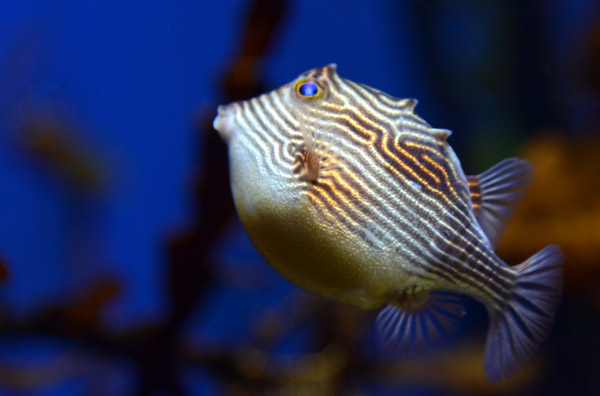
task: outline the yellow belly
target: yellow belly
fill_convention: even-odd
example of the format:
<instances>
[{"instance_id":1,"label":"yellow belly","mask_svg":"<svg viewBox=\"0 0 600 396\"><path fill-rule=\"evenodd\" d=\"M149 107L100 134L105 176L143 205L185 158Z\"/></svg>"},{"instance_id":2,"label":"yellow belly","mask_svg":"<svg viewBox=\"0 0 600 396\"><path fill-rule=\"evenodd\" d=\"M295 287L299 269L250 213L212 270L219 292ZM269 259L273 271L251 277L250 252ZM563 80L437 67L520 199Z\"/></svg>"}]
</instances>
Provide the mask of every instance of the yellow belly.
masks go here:
<instances>
[{"instance_id":1,"label":"yellow belly","mask_svg":"<svg viewBox=\"0 0 600 396\"><path fill-rule=\"evenodd\" d=\"M268 263L284 277L298 286L331 299L363 308L375 308L383 302L382 297L378 297L377 287L365 259L368 252L361 254L360 249L347 249L348 242L343 237L333 236L337 233L325 224L315 222L311 214L307 213L308 207L300 208L274 208L270 205L255 207L252 213L247 212L243 206L238 205L239 215L253 243Z\"/></svg>"},{"instance_id":2,"label":"yellow belly","mask_svg":"<svg viewBox=\"0 0 600 396\"><path fill-rule=\"evenodd\" d=\"M386 291L389 285L385 284L385 256L382 252L375 252L363 241L353 239L340 232L331 221L319 217L319 213L307 203L305 196L293 196L286 188L275 180L263 178L253 162L245 160L246 152L233 141L230 146L232 189L237 210L243 225L254 245L269 264L285 278L300 287L328 298L365 309L375 308L383 303Z\"/></svg>"}]
</instances>

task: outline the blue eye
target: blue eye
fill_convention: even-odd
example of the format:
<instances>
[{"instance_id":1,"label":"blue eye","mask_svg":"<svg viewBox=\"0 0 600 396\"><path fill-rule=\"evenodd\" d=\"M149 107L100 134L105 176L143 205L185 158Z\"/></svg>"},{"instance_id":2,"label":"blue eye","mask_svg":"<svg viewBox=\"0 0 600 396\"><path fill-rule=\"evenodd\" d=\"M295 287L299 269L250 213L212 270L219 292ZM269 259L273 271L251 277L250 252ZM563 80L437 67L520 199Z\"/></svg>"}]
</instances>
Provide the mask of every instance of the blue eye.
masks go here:
<instances>
[{"instance_id":1,"label":"blue eye","mask_svg":"<svg viewBox=\"0 0 600 396\"><path fill-rule=\"evenodd\" d=\"M318 85L311 81L309 81L302 83L298 88L298 92L301 96L306 97L312 97L316 96L319 92L319 88Z\"/></svg>"}]
</instances>

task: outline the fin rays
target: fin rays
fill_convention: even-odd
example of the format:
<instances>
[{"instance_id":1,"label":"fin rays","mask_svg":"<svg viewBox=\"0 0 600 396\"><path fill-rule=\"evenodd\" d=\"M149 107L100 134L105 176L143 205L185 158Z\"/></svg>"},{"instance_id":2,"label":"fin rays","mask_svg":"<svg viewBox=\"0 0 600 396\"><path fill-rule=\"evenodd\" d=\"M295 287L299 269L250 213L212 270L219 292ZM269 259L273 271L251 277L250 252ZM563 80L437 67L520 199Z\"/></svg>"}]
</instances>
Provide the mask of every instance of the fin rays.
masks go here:
<instances>
[{"instance_id":1,"label":"fin rays","mask_svg":"<svg viewBox=\"0 0 600 396\"><path fill-rule=\"evenodd\" d=\"M491 246L495 248L507 220L512 214L516 204L527 188L532 178L533 170L532 166L527 160L516 158L507 158L479 175L468 177L473 205L473 210L480 225L490 242Z\"/></svg>"},{"instance_id":2,"label":"fin rays","mask_svg":"<svg viewBox=\"0 0 600 396\"><path fill-rule=\"evenodd\" d=\"M304 152L302 153L302 171L300 175L301 179L308 182L315 182L321 174L322 170L326 168L335 169L333 165L335 162L334 153L329 149L328 132L314 125L314 121L310 122L311 117L306 114L305 104L299 103L295 103L292 109L293 113L299 124L299 128L303 138L304 144Z\"/></svg>"},{"instance_id":3,"label":"fin rays","mask_svg":"<svg viewBox=\"0 0 600 396\"><path fill-rule=\"evenodd\" d=\"M452 335L456 329L459 321L463 317L465 312L459 297L451 293L433 292L423 306L411 311L403 310L392 304L387 305L379 314L377 318L377 331L379 348L386 354L397 354L406 358L412 358L420 355L440 341Z\"/></svg>"},{"instance_id":4,"label":"fin rays","mask_svg":"<svg viewBox=\"0 0 600 396\"><path fill-rule=\"evenodd\" d=\"M563 256L561 250L556 246L548 246L523 263L515 267L518 274L513 291L509 294L503 312L498 310L488 307L490 321L485 353L484 366L489 381L495 383L512 376L533 354L551 330L554 314L559 303L562 292L562 270Z\"/></svg>"}]
</instances>

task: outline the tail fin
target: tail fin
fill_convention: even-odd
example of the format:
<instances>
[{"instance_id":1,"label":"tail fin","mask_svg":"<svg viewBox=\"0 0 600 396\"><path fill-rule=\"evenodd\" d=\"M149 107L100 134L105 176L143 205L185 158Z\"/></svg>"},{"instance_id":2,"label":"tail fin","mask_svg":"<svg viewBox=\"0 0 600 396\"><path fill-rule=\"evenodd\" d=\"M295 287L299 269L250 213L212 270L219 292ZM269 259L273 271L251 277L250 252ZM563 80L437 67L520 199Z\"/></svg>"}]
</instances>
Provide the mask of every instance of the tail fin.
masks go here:
<instances>
[{"instance_id":1,"label":"tail fin","mask_svg":"<svg viewBox=\"0 0 600 396\"><path fill-rule=\"evenodd\" d=\"M495 383L512 376L534 353L550 332L555 312L561 299L563 282L563 254L558 246L548 246L515 268L517 272L517 277L513 289L508 296L503 311L498 311L488 307L490 321L485 351L484 366L487 378L490 382Z\"/></svg>"}]
</instances>

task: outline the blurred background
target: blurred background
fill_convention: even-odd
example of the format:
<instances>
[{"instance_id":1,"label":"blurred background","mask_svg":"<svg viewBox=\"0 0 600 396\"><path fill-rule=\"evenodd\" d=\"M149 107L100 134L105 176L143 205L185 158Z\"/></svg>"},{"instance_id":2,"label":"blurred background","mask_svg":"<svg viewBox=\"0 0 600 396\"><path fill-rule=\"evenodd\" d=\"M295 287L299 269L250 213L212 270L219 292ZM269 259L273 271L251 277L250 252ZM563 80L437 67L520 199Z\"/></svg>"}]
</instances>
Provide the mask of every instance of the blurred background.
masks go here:
<instances>
[{"instance_id":1,"label":"blurred background","mask_svg":"<svg viewBox=\"0 0 600 396\"><path fill-rule=\"evenodd\" d=\"M481 395L600 395L600 93L600 2L593 0L474 1L242 0L161 2L4 0L0 5L0 395ZM533 160L538 176L504 235L498 254L511 264L519 263L549 243L561 244L567 256L565 293L552 333L533 360L513 379L493 388L484 379L482 361L487 318L482 306L465 297L468 313L456 338L446 346L415 361L383 362L373 352L372 325L375 314L333 303L300 290L279 277L256 253L235 215L229 189L226 148L211 125L218 104L251 97L289 82L303 71L335 61L341 76L401 97L419 98L418 114L434 126L454 130L450 141L468 174L478 173L505 157L517 155Z\"/></svg>"}]
</instances>

